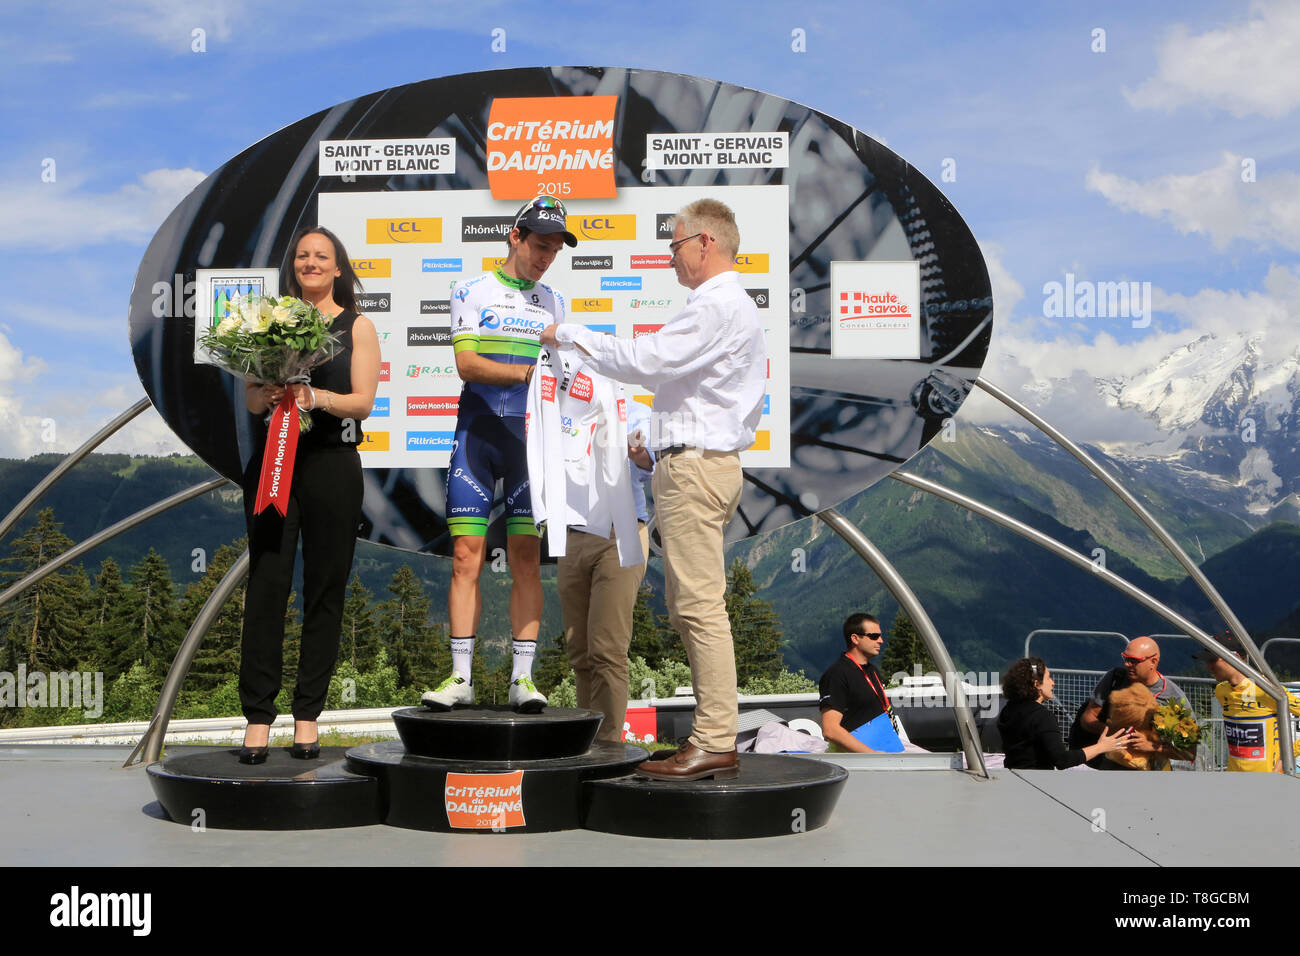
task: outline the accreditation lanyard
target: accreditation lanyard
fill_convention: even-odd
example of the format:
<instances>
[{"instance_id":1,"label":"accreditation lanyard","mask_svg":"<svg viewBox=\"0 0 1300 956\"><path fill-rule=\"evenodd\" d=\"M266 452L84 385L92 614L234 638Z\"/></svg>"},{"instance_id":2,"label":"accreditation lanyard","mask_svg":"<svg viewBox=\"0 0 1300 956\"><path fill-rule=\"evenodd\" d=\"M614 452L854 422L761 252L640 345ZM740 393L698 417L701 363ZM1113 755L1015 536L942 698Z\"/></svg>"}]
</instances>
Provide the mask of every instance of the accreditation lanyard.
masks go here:
<instances>
[{"instance_id":1,"label":"accreditation lanyard","mask_svg":"<svg viewBox=\"0 0 1300 956\"><path fill-rule=\"evenodd\" d=\"M887 696L884 692L883 683L877 674L874 684L871 676L847 651L844 656L852 662L862 673L868 685L881 704L883 713L887 714L894 727L898 729L897 720L892 710Z\"/></svg>"}]
</instances>

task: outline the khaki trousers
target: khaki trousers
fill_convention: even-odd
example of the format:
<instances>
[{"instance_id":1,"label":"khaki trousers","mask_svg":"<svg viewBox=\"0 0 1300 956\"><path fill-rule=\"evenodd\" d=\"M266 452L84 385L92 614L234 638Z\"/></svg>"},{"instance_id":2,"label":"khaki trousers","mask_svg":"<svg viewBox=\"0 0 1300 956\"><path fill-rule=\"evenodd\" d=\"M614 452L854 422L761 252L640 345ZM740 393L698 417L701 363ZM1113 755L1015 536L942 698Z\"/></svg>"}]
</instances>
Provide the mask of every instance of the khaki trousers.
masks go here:
<instances>
[{"instance_id":1,"label":"khaki trousers","mask_svg":"<svg viewBox=\"0 0 1300 956\"><path fill-rule=\"evenodd\" d=\"M738 506L743 483L739 454L691 450L663 455L656 464L652 485L658 526L663 543L667 602L670 622L683 640L691 669L697 705L689 741L700 750L718 753L734 750L738 723L738 703L733 641L724 602L726 571L723 544L724 530Z\"/></svg>"},{"instance_id":2,"label":"khaki trousers","mask_svg":"<svg viewBox=\"0 0 1300 956\"><path fill-rule=\"evenodd\" d=\"M566 542L566 555L558 560L558 587L569 659L575 671L577 705L604 714L596 739L602 742L621 742L629 694L628 649L631 641L634 604L645 572L644 559L649 555L647 526L639 525L643 563L629 568L620 567L616 540L569 529Z\"/></svg>"}]
</instances>

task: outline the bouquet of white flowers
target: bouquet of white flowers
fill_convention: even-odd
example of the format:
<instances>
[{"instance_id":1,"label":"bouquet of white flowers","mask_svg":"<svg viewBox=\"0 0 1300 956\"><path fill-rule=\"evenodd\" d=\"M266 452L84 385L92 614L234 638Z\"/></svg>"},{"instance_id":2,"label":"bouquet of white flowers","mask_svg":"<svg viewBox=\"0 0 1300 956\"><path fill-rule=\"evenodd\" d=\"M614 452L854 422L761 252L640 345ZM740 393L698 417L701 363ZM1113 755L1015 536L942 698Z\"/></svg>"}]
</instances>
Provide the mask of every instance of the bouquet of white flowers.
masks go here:
<instances>
[{"instance_id":1,"label":"bouquet of white flowers","mask_svg":"<svg viewBox=\"0 0 1300 956\"><path fill-rule=\"evenodd\" d=\"M226 318L200 337L199 344L219 367L247 381L270 384L308 382L310 370L332 358L340 343L330 331L331 320L311 304L296 298L250 295L231 300ZM304 431L310 428L311 418L302 414L299 427Z\"/></svg>"}]
</instances>

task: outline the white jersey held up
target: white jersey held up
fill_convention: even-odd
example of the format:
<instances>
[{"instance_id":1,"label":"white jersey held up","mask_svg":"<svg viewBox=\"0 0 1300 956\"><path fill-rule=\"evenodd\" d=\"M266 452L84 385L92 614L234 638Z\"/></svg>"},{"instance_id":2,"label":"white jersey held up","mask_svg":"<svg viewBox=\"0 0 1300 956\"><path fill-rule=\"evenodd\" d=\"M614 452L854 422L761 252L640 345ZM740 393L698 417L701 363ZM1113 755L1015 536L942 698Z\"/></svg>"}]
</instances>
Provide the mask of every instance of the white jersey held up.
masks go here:
<instances>
[{"instance_id":1,"label":"white jersey held up","mask_svg":"<svg viewBox=\"0 0 1300 956\"><path fill-rule=\"evenodd\" d=\"M612 525L623 568L643 563L632 480L628 469L626 407L621 387L595 372L584 362L580 353L542 348L529 390L526 423L526 447L534 523L548 523L548 553L553 557L564 556L568 527L580 526L585 532L607 537Z\"/></svg>"}]
</instances>

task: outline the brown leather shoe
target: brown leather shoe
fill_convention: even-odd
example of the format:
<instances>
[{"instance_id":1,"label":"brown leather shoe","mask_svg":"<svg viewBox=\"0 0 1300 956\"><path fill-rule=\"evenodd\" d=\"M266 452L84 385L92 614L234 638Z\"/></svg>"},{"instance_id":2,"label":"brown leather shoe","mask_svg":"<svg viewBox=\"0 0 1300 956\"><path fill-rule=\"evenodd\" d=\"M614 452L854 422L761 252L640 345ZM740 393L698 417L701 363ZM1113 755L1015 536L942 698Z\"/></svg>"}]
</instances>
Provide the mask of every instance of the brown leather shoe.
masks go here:
<instances>
[{"instance_id":1,"label":"brown leather shoe","mask_svg":"<svg viewBox=\"0 0 1300 956\"><path fill-rule=\"evenodd\" d=\"M735 778L739 772L738 755L736 749L723 753L713 753L700 750L688 741L671 756L663 759L645 761L636 767L635 773L653 779L673 781L691 781L710 777L716 780Z\"/></svg>"}]
</instances>

